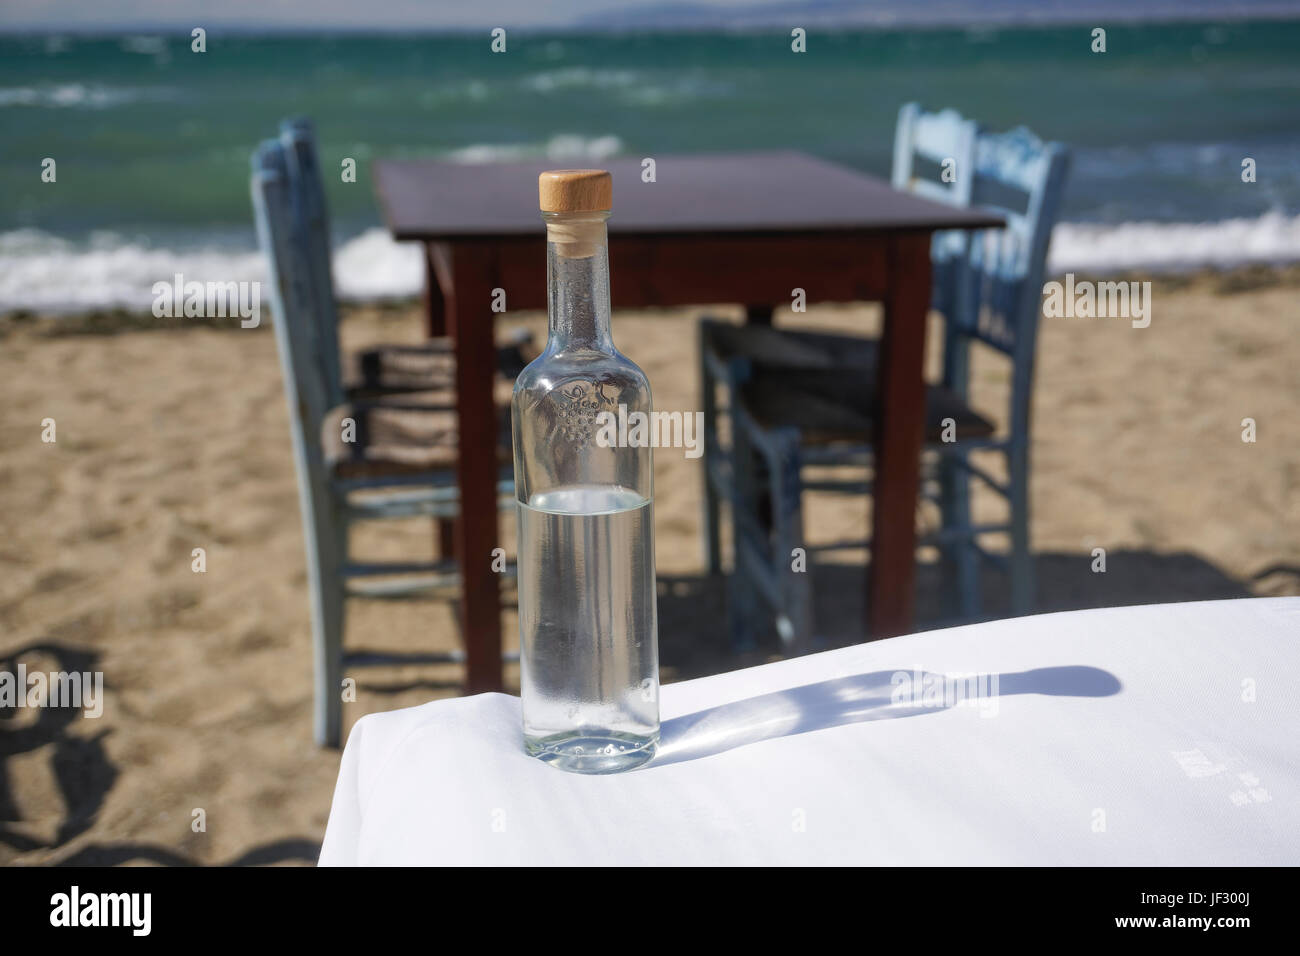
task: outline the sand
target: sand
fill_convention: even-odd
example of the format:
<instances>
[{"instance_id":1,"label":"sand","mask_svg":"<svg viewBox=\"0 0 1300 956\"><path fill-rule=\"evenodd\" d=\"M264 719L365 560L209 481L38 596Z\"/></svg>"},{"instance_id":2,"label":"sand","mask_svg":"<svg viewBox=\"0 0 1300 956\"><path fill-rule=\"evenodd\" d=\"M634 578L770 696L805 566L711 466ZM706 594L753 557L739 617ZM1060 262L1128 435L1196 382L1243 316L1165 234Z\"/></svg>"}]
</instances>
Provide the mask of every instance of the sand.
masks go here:
<instances>
[{"instance_id":1,"label":"sand","mask_svg":"<svg viewBox=\"0 0 1300 956\"><path fill-rule=\"evenodd\" d=\"M0 863L313 863L326 822L340 754L311 744L310 640L302 543L285 405L271 333L107 317L88 320L0 319L0 440L0 670L93 670L105 674L104 714L100 719L28 710L0 712ZM1047 319L1041 332L1034 430L1033 530L1043 610L1300 592L1300 270L1159 280L1149 329L1113 319ZM664 679L680 679L768 660L772 647L736 657L727 648L720 585L701 577L698 462L668 450L656 458L656 525ZM615 340L648 372L661 410L697 408L693 325L699 309L616 315ZM432 600L349 604L348 646L381 649L451 649L459 644L453 604ZM347 725L359 716L458 694L458 667L359 671L359 699L345 708ZM815 567L821 625L832 640L858 639L860 564ZM418 311L407 306L350 309L343 327L347 344L419 339ZM355 537L357 554L410 559L432 556L430 523L408 520L367 528ZM816 542L866 527L867 502L849 497L809 502L810 539ZM778 314L778 323L869 331L880 319L872 306ZM976 364L975 404L1003 421L1008 377L1004 363ZM919 600L920 628L937 620L942 582L926 565ZM992 574L986 583L991 614L1005 604L1003 583ZM1096 547L1106 549L1107 573L1090 570ZM1256 421L1257 442L1242 442L1242 419ZM516 638L513 607L502 615L508 644ZM57 442L40 440L45 418L56 420ZM206 572L192 571L194 548L206 550ZM543 315L508 318L543 331ZM995 502L981 495L977 510L992 517Z\"/></svg>"}]
</instances>

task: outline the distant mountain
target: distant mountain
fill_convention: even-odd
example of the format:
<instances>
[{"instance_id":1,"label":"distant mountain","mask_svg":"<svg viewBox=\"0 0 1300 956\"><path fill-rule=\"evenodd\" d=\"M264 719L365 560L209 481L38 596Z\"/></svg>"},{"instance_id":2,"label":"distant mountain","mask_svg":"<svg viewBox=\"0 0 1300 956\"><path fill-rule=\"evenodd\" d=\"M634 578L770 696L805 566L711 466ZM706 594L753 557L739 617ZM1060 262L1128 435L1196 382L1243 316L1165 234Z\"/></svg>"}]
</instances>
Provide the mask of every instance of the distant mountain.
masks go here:
<instances>
[{"instance_id":1,"label":"distant mountain","mask_svg":"<svg viewBox=\"0 0 1300 956\"><path fill-rule=\"evenodd\" d=\"M931 25L937 26L996 25L1019 23L1043 23L1189 20L1264 17L1300 18L1300 3L1295 0L985 0L976 4L966 0L813 0L768 2L721 6L700 2L695 3L637 4L578 17L574 26L599 30L665 30L760 29L782 27L877 27Z\"/></svg>"}]
</instances>

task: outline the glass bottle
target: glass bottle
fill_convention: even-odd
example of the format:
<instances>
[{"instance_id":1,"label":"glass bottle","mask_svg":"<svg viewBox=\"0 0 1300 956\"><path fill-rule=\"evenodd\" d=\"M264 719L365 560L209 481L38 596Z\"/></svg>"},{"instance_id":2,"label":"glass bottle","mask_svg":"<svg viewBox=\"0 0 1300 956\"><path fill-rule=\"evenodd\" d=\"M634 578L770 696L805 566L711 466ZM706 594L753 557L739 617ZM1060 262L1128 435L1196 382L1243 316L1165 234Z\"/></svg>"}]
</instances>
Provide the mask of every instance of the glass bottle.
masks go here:
<instances>
[{"instance_id":1,"label":"glass bottle","mask_svg":"<svg viewBox=\"0 0 1300 956\"><path fill-rule=\"evenodd\" d=\"M654 568L651 447L629 447L616 424L636 411L649 415L652 395L645 374L615 348L611 337L607 225L612 195L611 175L601 170L559 170L540 174L539 193L547 229L549 333L546 349L517 377L512 404L515 479L519 518L518 579L523 725L526 752L567 771L611 774L638 766L653 758L659 735L656 584Z\"/></svg>"}]
</instances>

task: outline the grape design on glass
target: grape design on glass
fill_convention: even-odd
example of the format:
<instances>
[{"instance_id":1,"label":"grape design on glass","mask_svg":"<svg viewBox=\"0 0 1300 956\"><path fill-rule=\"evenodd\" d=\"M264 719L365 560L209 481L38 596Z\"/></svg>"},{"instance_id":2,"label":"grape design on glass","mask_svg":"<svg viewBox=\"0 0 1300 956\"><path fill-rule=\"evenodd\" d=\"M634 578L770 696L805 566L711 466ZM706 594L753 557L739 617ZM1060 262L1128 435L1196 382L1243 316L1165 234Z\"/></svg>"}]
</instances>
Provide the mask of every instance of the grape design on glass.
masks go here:
<instances>
[{"instance_id":1,"label":"grape design on glass","mask_svg":"<svg viewBox=\"0 0 1300 956\"><path fill-rule=\"evenodd\" d=\"M615 399L604 393L604 383L592 382L577 382L565 388L556 390L553 394L558 406L556 421L558 430L562 438L577 447L584 448L592 443L598 427L597 417L603 409L614 407Z\"/></svg>"}]
</instances>

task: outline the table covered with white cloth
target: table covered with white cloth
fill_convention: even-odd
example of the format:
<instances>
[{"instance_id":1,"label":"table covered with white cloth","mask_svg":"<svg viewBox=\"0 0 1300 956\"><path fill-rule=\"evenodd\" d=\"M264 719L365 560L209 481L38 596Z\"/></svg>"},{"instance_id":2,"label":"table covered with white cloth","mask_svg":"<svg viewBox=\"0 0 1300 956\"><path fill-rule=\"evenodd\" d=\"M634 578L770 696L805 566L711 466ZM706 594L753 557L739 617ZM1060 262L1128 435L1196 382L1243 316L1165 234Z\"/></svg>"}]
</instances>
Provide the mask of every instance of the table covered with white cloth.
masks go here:
<instances>
[{"instance_id":1,"label":"table covered with white cloth","mask_svg":"<svg viewBox=\"0 0 1300 956\"><path fill-rule=\"evenodd\" d=\"M324 864L1031 864L1154 865L1300 864L1300 597L1132 607L1049 614L935 631L844 648L662 687L660 753L648 766L615 776L586 776L562 772L522 752L519 698L497 693L442 701L359 719L346 744L320 861Z\"/></svg>"}]
</instances>

